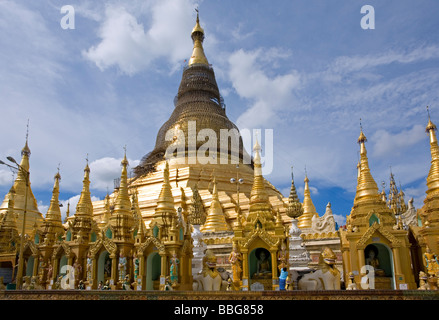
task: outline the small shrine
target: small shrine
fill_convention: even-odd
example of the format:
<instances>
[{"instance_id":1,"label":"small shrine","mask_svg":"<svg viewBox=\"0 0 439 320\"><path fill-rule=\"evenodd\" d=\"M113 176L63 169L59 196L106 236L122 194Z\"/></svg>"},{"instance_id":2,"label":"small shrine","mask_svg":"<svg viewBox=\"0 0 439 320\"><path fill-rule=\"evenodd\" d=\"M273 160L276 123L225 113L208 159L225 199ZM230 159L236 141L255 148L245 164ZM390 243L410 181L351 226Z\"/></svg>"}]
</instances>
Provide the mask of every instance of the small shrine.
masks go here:
<instances>
[{"instance_id":1,"label":"small shrine","mask_svg":"<svg viewBox=\"0 0 439 320\"><path fill-rule=\"evenodd\" d=\"M235 234L233 241L236 243L236 248L242 255L242 269L241 290L251 290L252 287L258 287L263 286L265 290L277 290L280 271L278 267L287 267L288 264L287 241L286 229L284 225L279 211L275 212L270 203L265 188L265 180L262 173L260 154L261 149L257 141L254 147L254 178L251 192L249 213L244 219L239 215L233 229ZM253 285L260 282L261 285ZM233 279L235 283L238 279Z\"/></svg>"}]
</instances>

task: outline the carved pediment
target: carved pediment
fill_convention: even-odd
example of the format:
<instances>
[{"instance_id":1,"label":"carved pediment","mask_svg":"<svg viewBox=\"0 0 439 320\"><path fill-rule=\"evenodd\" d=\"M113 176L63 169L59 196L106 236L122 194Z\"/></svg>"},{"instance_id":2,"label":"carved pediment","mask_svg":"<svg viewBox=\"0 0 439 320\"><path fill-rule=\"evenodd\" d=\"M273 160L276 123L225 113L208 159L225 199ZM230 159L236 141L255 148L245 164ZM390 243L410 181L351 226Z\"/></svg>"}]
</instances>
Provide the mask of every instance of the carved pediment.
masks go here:
<instances>
[{"instance_id":1,"label":"carved pediment","mask_svg":"<svg viewBox=\"0 0 439 320\"><path fill-rule=\"evenodd\" d=\"M107 251L111 254L115 254L117 251L117 246L112 240L105 237L104 237L100 239L99 239L91 246L89 250L91 255L94 256L98 253L101 248L104 247L106 251Z\"/></svg>"},{"instance_id":2,"label":"carved pediment","mask_svg":"<svg viewBox=\"0 0 439 320\"><path fill-rule=\"evenodd\" d=\"M52 259L57 259L55 258L62 255L62 253L63 251L66 256L70 256L71 252L71 250L69 246L64 242L61 242L57 248L54 251L52 255Z\"/></svg>"},{"instance_id":3,"label":"carved pediment","mask_svg":"<svg viewBox=\"0 0 439 320\"><path fill-rule=\"evenodd\" d=\"M366 246L367 241L371 238L376 231L378 232L390 242L392 247L397 247L401 246L401 241L396 238L390 231L385 228L380 224L376 222L374 222L366 231L356 244L357 249L364 249Z\"/></svg>"},{"instance_id":4,"label":"carved pediment","mask_svg":"<svg viewBox=\"0 0 439 320\"><path fill-rule=\"evenodd\" d=\"M154 237L149 236L145 239L147 240L141 244L138 249L138 254L143 254L143 252L147 249L150 244L152 244L158 249L160 254L165 254L166 250L165 246L156 238Z\"/></svg>"},{"instance_id":5,"label":"carved pediment","mask_svg":"<svg viewBox=\"0 0 439 320\"><path fill-rule=\"evenodd\" d=\"M277 238L273 236L264 229L259 227L256 227L253 232L248 235L247 236L244 240L240 241L241 243L240 247L245 248L249 248L252 242L259 238L269 246L271 247L278 246L279 242L279 238Z\"/></svg>"}]
</instances>

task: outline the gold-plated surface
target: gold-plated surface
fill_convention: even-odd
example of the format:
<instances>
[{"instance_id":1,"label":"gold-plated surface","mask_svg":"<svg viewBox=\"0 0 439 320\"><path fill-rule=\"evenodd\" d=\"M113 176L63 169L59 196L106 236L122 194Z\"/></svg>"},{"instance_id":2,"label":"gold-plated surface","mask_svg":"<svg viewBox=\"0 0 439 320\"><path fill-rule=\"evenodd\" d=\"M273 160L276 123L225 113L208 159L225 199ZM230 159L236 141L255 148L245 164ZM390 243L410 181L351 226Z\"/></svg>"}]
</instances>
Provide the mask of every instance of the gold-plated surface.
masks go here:
<instances>
[{"instance_id":1,"label":"gold-plated surface","mask_svg":"<svg viewBox=\"0 0 439 320\"><path fill-rule=\"evenodd\" d=\"M212 158L210 163L223 163L221 159L225 159L229 164L234 158L241 164L245 153L239 131L235 124L228 119L215 77L214 71L205 58L202 46L202 41L204 34L197 26L192 35L194 42L194 52L188 66L184 69L181 81L175 101L175 108L169 119L162 126L158 132L154 149L143 157L140 163L134 170L137 178L157 170L157 164L166 159L180 158L185 164L205 164L200 161L198 152L202 146L206 144L206 138L213 146L209 153ZM208 130L209 136L203 136Z\"/></svg>"},{"instance_id":2,"label":"gold-plated surface","mask_svg":"<svg viewBox=\"0 0 439 320\"><path fill-rule=\"evenodd\" d=\"M214 177L213 184L212 199L207 217L205 222L200 228L200 232L216 232L229 231L230 229L227 223L221 204L219 200L216 180Z\"/></svg>"},{"instance_id":3,"label":"gold-plated surface","mask_svg":"<svg viewBox=\"0 0 439 320\"><path fill-rule=\"evenodd\" d=\"M50 203L45 219L42 225L44 241L46 244L55 242L58 237L64 235L64 228L62 224L62 220L59 199L59 185L61 177L59 172L55 175L54 180L55 180Z\"/></svg>"},{"instance_id":4,"label":"gold-plated surface","mask_svg":"<svg viewBox=\"0 0 439 320\"><path fill-rule=\"evenodd\" d=\"M35 234L35 230L41 225L44 219L38 208L37 201L31 189L31 181L26 188L26 175L25 171L29 172L30 169L29 160L31 154L27 140L21 152L22 157L19 165L22 169L17 170L17 176L14 182L15 197L14 198L14 211L17 215L17 224L21 231L21 227L23 222L24 209L26 208L25 234L32 236ZM0 215L6 211L7 211L10 194L8 193L5 197L0 209ZM25 198L27 193L27 202Z\"/></svg>"},{"instance_id":5,"label":"gold-plated surface","mask_svg":"<svg viewBox=\"0 0 439 320\"><path fill-rule=\"evenodd\" d=\"M306 174L304 181L305 184L304 189L303 211L303 214L299 217L298 221L299 219L298 227L303 229L307 228L311 228L312 224L312 218L313 216L317 216L318 218L318 214L314 205L311 198L311 194L309 186L309 180Z\"/></svg>"},{"instance_id":6,"label":"gold-plated surface","mask_svg":"<svg viewBox=\"0 0 439 320\"><path fill-rule=\"evenodd\" d=\"M203 64L207 65L209 64L206 57L204 53L204 50L202 45L204 38L204 32L203 28L201 28L199 21L199 15L197 11L197 17L196 24L192 31L191 36L193 40L194 44L194 46L192 54L188 64L189 66L195 64Z\"/></svg>"},{"instance_id":7,"label":"gold-plated surface","mask_svg":"<svg viewBox=\"0 0 439 320\"><path fill-rule=\"evenodd\" d=\"M286 211L286 215L291 218L296 219L300 217L303 213L303 207L298 197L294 181L294 177L292 172L292 179L290 193L288 198L288 202Z\"/></svg>"},{"instance_id":8,"label":"gold-plated surface","mask_svg":"<svg viewBox=\"0 0 439 320\"><path fill-rule=\"evenodd\" d=\"M132 205L130 199L128 191L127 180L127 169L128 163L125 152L124 158L121 163L122 167L121 177L120 184L116 200L115 199L114 210L109 220L111 226L113 227L114 233L113 237L114 241L120 241L129 243L134 241L132 234L132 230L134 226L134 219L133 214L131 210Z\"/></svg>"}]
</instances>

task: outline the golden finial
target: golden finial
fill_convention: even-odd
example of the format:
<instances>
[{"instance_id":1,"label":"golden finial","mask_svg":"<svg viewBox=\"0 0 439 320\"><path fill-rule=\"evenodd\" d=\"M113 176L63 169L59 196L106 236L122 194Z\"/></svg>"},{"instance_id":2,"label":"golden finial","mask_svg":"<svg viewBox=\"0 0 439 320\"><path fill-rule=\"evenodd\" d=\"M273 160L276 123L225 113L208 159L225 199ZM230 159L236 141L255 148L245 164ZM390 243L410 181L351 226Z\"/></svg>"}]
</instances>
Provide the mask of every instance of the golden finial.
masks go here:
<instances>
[{"instance_id":1,"label":"golden finial","mask_svg":"<svg viewBox=\"0 0 439 320\"><path fill-rule=\"evenodd\" d=\"M202 64L207 65L209 64L205 55L202 43L204 39L204 32L203 28L201 28L199 21L199 13L198 9L195 9L197 13L197 17L196 24L192 31L191 36L192 39L194 44L193 51L190 59L188 63L189 66L195 64Z\"/></svg>"},{"instance_id":2,"label":"golden finial","mask_svg":"<svg viewBox=\"0 0 439 320\"><path fill-rule=\"evenodd\" d=\"M126 144L123 149L124 149L124 157L121 163L124 167L128 166L129 163L126 156L126 150L127 152Z\"/></svg>"},{"instance_id":3,"label":"golden finial","mask_svg":"<svg viewBox=\"0 0 439 320\"><path fill-rule=\"evenodd\" d=\"M437 130L437 129L436 125L432 122L430 117L429 106L427 106L428 119L428 123L426 128L426 132L428 132Z\"/></svg>"},{"instance_id":4,"label":"golden finial","mask_svg":"<svg viewBox=\"0 0 439 320\"><path fill-rule=\"evenodd\" d=\"M61 179L60 172L60 167L61 163L58 163L57 170L57 172L55 176L54 175L54 179L59 180Z\"/></svg>"},{"instance_id":5,"label":"golden finial","mask_svg":"<svg viewBox=\"0 0 439 320\"><path fill-rule=\"evenodd\" d=\"M363 132L362 124L361 121L361 117L360 119L360 135L357 141L358 141L359 144L361 144L367 141L367 139Z\"/></svg>"},{"instance_id":6,"label":"golden finial","mask_svg":"<svg viewBox=\"0 0 439 320\"><path fill-rule=\"evenodd\" d=\"M22 156L26 156L29 157L31 153L29 148L28 145L29 129L29 119L28 119L26 132L26 136L25 145L22 150L21 152Z\"/></svg>"},{"instance_id":7,"label":"golden finial","mask_svg":"<svg viewBox=\"0 0 439 320\"><path fill-rule=\"evenodd\" d=\"M89 155L87 152L86 156L85 161L86 159L86 168L85 166L84 171L89 173L90 172L89 163Z\"/></svg>"}]
</instances>

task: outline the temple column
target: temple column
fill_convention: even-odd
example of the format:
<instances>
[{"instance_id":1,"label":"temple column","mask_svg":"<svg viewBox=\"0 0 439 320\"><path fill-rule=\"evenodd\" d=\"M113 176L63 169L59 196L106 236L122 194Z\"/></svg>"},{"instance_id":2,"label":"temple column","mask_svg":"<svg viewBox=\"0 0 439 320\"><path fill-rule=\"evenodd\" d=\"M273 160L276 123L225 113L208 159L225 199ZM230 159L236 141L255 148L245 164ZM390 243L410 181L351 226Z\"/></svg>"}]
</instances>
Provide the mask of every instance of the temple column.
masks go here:
<instances>
[{"instance_id":1,"label":"temple column","mask_svg":"<svg viewBox=\"0 0 439 320\"><path fill-rule=\"evenodd\" d=\"M358 278L356 281L360 283L363 275L366 275L361 272L362 267L365 266L365 262L364 251L363 249L358 249L357 251L358 271L359 273Z\"/></svg>"},{"instance_id":2,"label":"temple column","mask_svg":"<svg viewBox=\"0 0 439 320\"><path fill-rule=\"evenodd\" d=\"M394 264L395 268L395 288L393 289L398 289L398 285L401 280L397 280L401 278L404 279L404 277L401 270L400 251L400 248L398 247L394 247L392 248ZM404 280L401 281L404 282Z\"/></svg>"},{"instance_id":3,"label":"temple column","mask_svg":"<svg viewBox=\"0 0 439 320\"><path fill-rule=\"evenodd\" d=\"M364 250L362 249L358 249L357 252L358 257L358 261L359 265L358 266L360 272L361 270L361 269L365 264Z\"/></svg>"},{"instance_id":4,"label":"temple column","mask_svg":"<svg viewBox=\"0 0 439 320\"><path fill-rule=\"evenodd\" d=\"M345 279L345 283L348 283L349 274L352 270L351 262L350 258L350 254L349 250L344 250L342 254L343 258L343 260L345 268L345 273L344 275Z\"/></svg>"},{"instance_id":5,"label":"temple column","mask_svg":"<svg viewBox=\"0 0 439 320\"><path fill-rule=\"evenodd\" d=\"M38 275L39 263L39 255L37 254L33 255L32 255L34 259L34 263L33 268L32 276L36 276Z\"/></svg>"},{"instance_id":6,"label":"temple column","mask_svg":"<svg viewBox=\"0 0 439 320\"><path fill-rule=\"evenodd\" d=\"M272 275L272 290L276 290L276 289L278 286L278 281L277 258L277 247L275 250L271 250L270 253L271 253Z\"/></svg>"},{"instance_id":7,"label":"temple column","mask_svg":"<svg viewBox=\"0 0 439 320\"><path fill-rule=\"evenodd\" d=\"M54 280L54 284L56 282L59 272L59 265L60 259L57 257L53 259L53 275L52 279Z\"/></svg>"},{"instance_id":8,"label":"temple column","mask_svg":"<svg viewBox=\"0 0 439 320\"><path fill-rule=\"evenodd\" d=\"M167 264L167 256L166 254L162 254L161 257L161 268L160 285L159 290L164 290L166 283L167 269L168 271Z\"/></svg>"},{"instance_id":9,"label":"temple column","mask_svg":"<svg viewBox=\"0 0 439 320\"><path fill-rule=\"evenodd\" d=\"M117 285L117 272L118 274L117 266L118 258L116 254L112 254L111 253L110 258L112 262L111 275L111 279L113 283L112 286L113 291L116 287Z\"/></svg>"},{"instance_id":10,"label":"temple column","mask_svg":"<svg viewBox=\"0 0 439 320\"><path fill-rule=\"evenodd\" d=\"M97 289L98 284L97 281L97 261L96 256L93 256L92 259L92 268L91 281L90 283L91 289Z\"/></svg>"},{"instance_id":11,"label":"temple column","mask_svg":"<svg viewBox=\"0 0 439 320\"><path fill-rule=\"evenodd\" d=\"M138 256L139 262L139 271L138 278L135 290L144 290L146 287L145 279L146 281L145 274L145 268L146 270L145 259L146 259L143 254L144 253L140 253ZM137 284L139 283L138 281L140 278L140 286Z\"/></svg>"},{"instance_id":12,"label":"temple column","mask_svg":"<svg viewBox=\"0 0 439 320\"><path fill-rule=\"evenodd\" d=\"M244 291L248 291L249 289L249 273L248 256L248 252L247 250L242 252L243 258L243 266L242 285L242 290Z\"/></svg>"}]
</instances>

